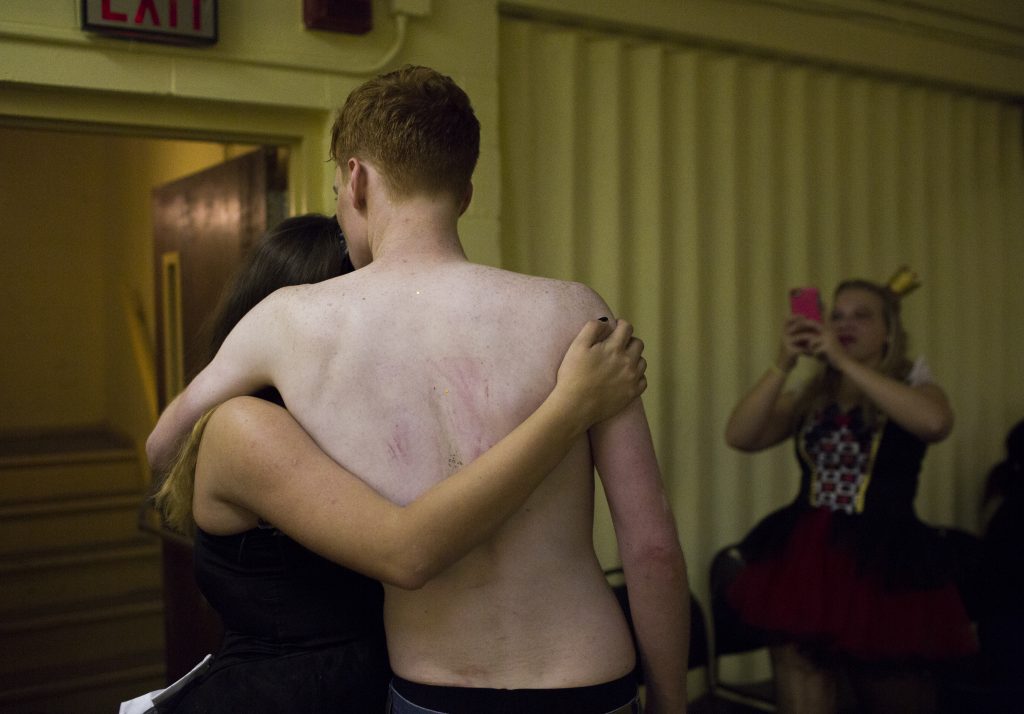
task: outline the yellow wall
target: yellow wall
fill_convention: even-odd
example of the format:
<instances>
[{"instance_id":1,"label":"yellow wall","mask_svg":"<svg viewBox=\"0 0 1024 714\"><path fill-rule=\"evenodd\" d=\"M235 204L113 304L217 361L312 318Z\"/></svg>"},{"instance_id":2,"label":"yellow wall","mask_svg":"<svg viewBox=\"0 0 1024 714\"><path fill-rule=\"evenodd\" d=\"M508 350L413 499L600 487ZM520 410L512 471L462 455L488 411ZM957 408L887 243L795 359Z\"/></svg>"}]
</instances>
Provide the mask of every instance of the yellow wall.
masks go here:
<instances>
[{"instance_id":1,"label":"yellow wall","mask_svg":"<svg viewBox=\"0 0 1024 714\"><path fill-rule=\"evenodd\" d=\"M777 56L888 74L896 74L1019 97L1024 95L1024 59L1020 51L1024 41L1024 6L1016 0L918 0L910 4L885 0L537 0L513 0L501 4L507 15L587 24L592 27L672 40L682 40L707 47L740 48L767 56Z\"/></svg>"},{"instance_id":2,"label":"yellow wall","mask_svg":"<svg viewBox=\"0 0 1024 714\"><path fill-rule=\"evenodd\" d=\"M0 214L4 215L3 240L5 257L0 264L0 280L4 293L4 307L0 315L0 331L5 334L4 369L0 371L0 388L5 404L0 413L0 431L58 428L111 423L126 428L135 420L122 417L133 400L134 366L124 348L127 339L122 302L126 294L151 315L153 299L150 188L224 160L234 148L218 144L0 127L0 153L4 158L0 179Z\"/></svg>"},{"instance_id":3,"label":"yellow wall","mask_svg":"<svg viewBox=\"0 0 1024 714\"><path fill-rule=\"evenodd\" d=\"M4 158L4 169L0 176L0 212L4 217L4 258L0 265L0 280L4 291L1 329L4 335L4 369L0 370L5 404L1 412L2 428L99 421L103 414L103 387L104 339L103 308L104 258L102 246L96 239L102 230L105 200L100 187L64 158L73 150L83 161L100 166L103 159L99 146L77 147L70 136L56 137L44 154L35 149L32 132L4 132L0 134L0 150ZM71 202L76 206L73 223L63 208ZM43 166L67 169L39 171Z\"/></svg>"},{"instance_id":4,"label":"yellow wall","mask_svg":"<svg viewBox=\"0 0 1024 714\"><path fill-rule=\"evenodd\" d=\"M291 173L293 211L331 209L333 168L325 163L331 116L351 89L377 70L399 37L397 27L384 0L374 2L374 31L364 36L304 30L300 1L267 0L219 4L220 40L213 47L183 48L100 38L78 30L79 2L39 3L29 0L14 0L0 4L0 114L110 124L177 136L185 133L207 138L289 144L293 147ZM475 199L462 224L469 253L479 261L498 261L497 14L494 1L434 1L430 17L409 19L404 42L390 66L409 61L429 65L452 75L470 94L482 123L482 160L476 176Z\"/></svg>"},{"instance_id":5,"label":"yellow wall","mask_svg":"<svg viewBox=\"0 0 1024 714\"><path fill-rule=\"evenodd\" d=\"M632 320L645 341L650 388L644 398L659 457L693 571L691 583L702 593L712 552L742 537L757 520L794 497L799 482L790 444L749 456L726 446L724 428L735 401L764 373L778 349L788 287L814 283L828 294L839 280L857 276L883 282L901 263L918 270L925 286L906 299L903 311L913 356L924 355L952 402L958 421L952 437L929 450L915 506L926 521L977 530L985 472L1000 457L1005 432L1024 415L1024 373L1014 367L1024 349L1024 305L1015 293L1024 259L1024 157L1020 103L955 89L634 34L516 17L502 21L502 137L509 156L519 147L545 159L542 172L530 162L505 162L503 240L506 264L516 270L585 282L598 290L618 313ZM608 520L599 519L598 541L604 562L617 557Z\"/></svg>"},{"instance_id":6,"label":"yellow wall","mask_svg":"<svg viewBox=\"0 0 1024 714\"><path fill-rule=\"evenodd\" d=\"M502 64L502 17L550 22L629 35L628 45L655 40L744 54L817 68L840 68L880 79L968 92L1019 105L1024 97L1024 4L1011 0L925 0L912 4L865 0L504 0L432 0L430 16L408 20L408 36L388 66L409 62L431 65L455 77L471 96L483 124L482 151L473 203L461 226L469 255L496 265L519 249L503 231L503 162L551 183L546 156L528 145L511 144L502 152L503 121L498 98L517 70ZM364 37L304 30L299 0L252 0L220 3L220 41L209 48L176 48L92 37L78 30L78 1L8 0L0 4L0 121L35 126L83 125L121 134L289 145L293 211L332 210L327 144L332 110L387 56L398 34L386 0L374 0L375 30ZM136 160L150 150L156 165L177 156L177 148L99 148L87 142L59 139L64 151L31 150L16 138L2 138L1 188L32 186L32 199L8 200L35 208L11 221L5 203L3 295L19 308L4 316L5 338L32 342L5 377L1 429L13 424L117 418L117 375L127 367L92 340L89 324L64 321L67 314L86 308L99 324L110 324L120 284L150 253L144 204L121 205L97 193L96 180L149 183L162 173ZM714 474L697 471L698 456L720 450L690 430L698 417L684 410L691 398L708 400L717 386L746 382L768 353L764 342L734 363L707 364L706 371L679 370L677 409L656 407L651 424L662 443L690 441L694 447L673 460L673 498L681 520L698 510L731 518L729 491L718 488ZM607 297L630 296L639 314L651 314L644 269L658 267L678 246L645 238L634 276L618 274L624 252L606 251L593 265ZM971 477L993 457L1000 434L995 424L980 418L957 427L977 437L991 423L980 454L947 466ZM699 243L724 261L748 261L775 254L772 246L736 247ZM700 550L689 550L693 567L703 569L712 546L731 536L711 521L699 534ZM652 84L642 71L630 86L655 104L672 96L672 85ZM607 195L600 209L610 216L628 201L641 206L653 196L627 193ZM622 105L598 101L589 120L602 126L616 123ZM82 407L57 414L51 405L69 390L82 394ZM984 350L984 335L974 330L970 343L936 348L951 361L957 349ZM727 222L734 206L728 193L712 191L712 209ZM529 249L571 261L573 245L539 243ZM682 313L687 336L711 328L691 311ZM652 339L667 362L675 337L660 329ZM131 279L152 319L146 271ZM743 59L716 64L713 79L727 82ZM743 305L727 301L720 319L746 319ZM764 505L777 496L775 489L754 485L752 499ZM76 347L63 362L49 346L57 338ZM1007 392L994 409L1005 415L1021 397ZM877 264L852 264L876 278L895 253ZM1020 351L998 357L999 368L1014 372ZM720 423L730 398L719 395L710 415ZM602 170L618 170L597 147L588 147ZM1019 300L1016 284L1007 284L994 300ZM116 372L107 385L93 373L106 363ZM789 463L781 457L755 468L784 471ZM124 244L110 244L104 228L112 223ZM67 212L76 203L82 214L71 232ZM939 512L953 513L945 496L935 495ZM58 279L57 288L38 287L44 274ZM956 304L955 290L940 299L944 309ZM972 394L967 378L957 388L959 398ZM723 281L714 296L728 298L731 286ZM686 304L657 307L666 317ZM684 262L689 275L701 270L700 262ZM553 185L553 190L572 195L573 186ZM971 285L986 287L984 276L973 275ZM756 101L758 84L740 102ZM669 147L654 147L652 157L668 154ZM651 395L653 404L669 404L665 396ZM817 148L804 146L796 155L811 155ZM965 524L967 505L954 510ZM722 462L735 467L739 458L732 454ZM54 237L46 221L65 230ZM47 377L26 375L41 366ZM669 418L689 426L679 432ZM823 283L838 276L824 270ZM117 342L116 330L103 344ZM732 352L751 348L737 342Z\"/></svg>"},{"instance_id":7,"label":"yellow wall","mask_svg":"<svg viewBox=\"0 0 1024 714\"><path fill-rule=\"evenodd\" d=\"M9 0L0 5L0 114L107 123L177 135L183 132L235 140L269 140L293 145L293 210L326 210L331 206L330 169L325 162L329 116L354 86L379 68L399 37L387 0L374 0L374 31L364 36L305 30L299 1L263 0L219 4L219 41L213 47L183 48L102 38L79 30L79 2L40 3L33 0ZM927 2L910 11L890 3L832 0L817 5L834 11L809 12L803 4L707 0L518 0L499 4L505 14L554 16L710 43L747 46L762 52L865 67L978 87L987 91L1024 95L1024 62L1018 49L1024 45L1022 15L998 0L971 3L956 16L926 11ZM430 16L409 18L407 36L388 66L410 61L433 66L455 77L470 93L483 124L482 153L473 204L462 225L470 256L483 262L500 263L499 36L498 0L432 0ZM859 12L848 15L839 12L845 3ZM940 10L946 0L930 0Z\"/></svg>"},{"instance_id":8,"label":"yellow wall","mask_svg":"<svg viewBox=\"0 0 1024 714\"><path fill-rule=\"evenodd\" d=\"M325 162L330 115L353 87L379 68L399 36L387 0L374 0L374 31L364 36L305 30L299 0L258 0L219 4L219 41L212 47L184 48L101 38L79 30L80 3L8 0L0 5L0 113L135 126L159 133L193 132L202 136L293 144L293 210L327 210L331 206L330 169ZM473 99L483 126L481 163L477 172L475 198L462 226L470 256L483 262L500 263L500 166L498 96L499 4L504 14L551 16L712 44L745 46L760 52L911 75L1016 96L1024 96L1024 20L1016 2L973 0L954 14L944 14L949 0L923 2L910 9L872 0L831 0L816 4L751 1L681 0L432 0L430 16L409 18L407 36L388 66L409 62L431 65L457 78ZM857 12L843 14L844 4Z\"/></svg>"}]
</instances>

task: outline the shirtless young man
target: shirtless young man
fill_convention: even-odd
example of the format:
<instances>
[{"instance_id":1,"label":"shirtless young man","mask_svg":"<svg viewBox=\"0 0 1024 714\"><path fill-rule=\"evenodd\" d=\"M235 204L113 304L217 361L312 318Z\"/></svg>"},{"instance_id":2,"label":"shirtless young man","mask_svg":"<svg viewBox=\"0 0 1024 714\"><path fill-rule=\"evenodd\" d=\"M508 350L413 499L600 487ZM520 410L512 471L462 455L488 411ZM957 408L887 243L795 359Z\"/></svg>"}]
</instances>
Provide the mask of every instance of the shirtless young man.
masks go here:
<instances>
[{"instance_id":1,"label":"shirtless young man","mask_svg":"<svg viewBox=\"0 0 1024 714\"><path fill-rule=\"evenodd\" d=\"M531 413L552 388L562 355L585 321L611 312L601 297L583 285L522 275L470 263L462 250L456 226L472 195L471 177L479 151L479 125L466 95L448 78L426 68L407 67L366 82L351 94L333 126L332 155L336 160L337 211L357 270L344 278L279 291L251 311L232 332L214 360L164 412L148 443L151 462L162 464L181 435L210 406L268 383L277 387L294 417L331 457L354 472L377 475L371 485L397 503L406 503L487 449ZM642 403L638 400L620 414L594 427L496 535L417 591L387 587L384 617L395 680L392 712L487 712L523 700L523 711L598 714L635 711L636 687L630 677L635 655L629 631L592 548L593 468L596 463L611 507L645 672L648 713L684 712L689 615L685 564L653 449Z\"/></svg>"}]
</instances>

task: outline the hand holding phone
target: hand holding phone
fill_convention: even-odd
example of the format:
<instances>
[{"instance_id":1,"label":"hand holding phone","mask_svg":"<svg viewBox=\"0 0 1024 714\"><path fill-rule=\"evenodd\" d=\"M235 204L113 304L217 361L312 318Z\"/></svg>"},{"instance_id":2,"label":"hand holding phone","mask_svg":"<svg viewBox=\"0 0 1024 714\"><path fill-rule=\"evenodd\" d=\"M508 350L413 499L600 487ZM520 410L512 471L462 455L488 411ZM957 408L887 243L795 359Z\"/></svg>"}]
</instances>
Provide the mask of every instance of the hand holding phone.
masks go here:
<instances>
[{"instance_id":1,"label":"hand holding phone","mask_svg":"<svg viewBox=\"0 0 1024 714\"><path fill-rule=\"evenodd\" d=\"M819 323L822 323L822 304L819 290L815 287L801 287L791 289L789 294L791 313L795 315L800 315Z\"/></svg>"}]
</instances>

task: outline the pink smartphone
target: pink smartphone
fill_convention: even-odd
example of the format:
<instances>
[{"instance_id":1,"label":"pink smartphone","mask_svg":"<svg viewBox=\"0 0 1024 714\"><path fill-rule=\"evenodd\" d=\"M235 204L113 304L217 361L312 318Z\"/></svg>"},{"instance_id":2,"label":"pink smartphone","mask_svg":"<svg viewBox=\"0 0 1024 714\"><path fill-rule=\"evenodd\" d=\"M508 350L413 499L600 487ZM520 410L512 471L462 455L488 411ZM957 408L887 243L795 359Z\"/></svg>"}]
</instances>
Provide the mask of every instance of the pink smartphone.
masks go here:
<instances>
[{"instance_id":1,"label":"pink smartphone","mask_svg":"<svg viewBox=\"0 0 1024 714\"><path fill-rule=\"evenodd\" d=\"M817 322L822 322L822 305L819 290L815 287L801 287L791 289L789 294L790 300L790 305L792 314L801 315Z\"/></svg>"}]
</instances>

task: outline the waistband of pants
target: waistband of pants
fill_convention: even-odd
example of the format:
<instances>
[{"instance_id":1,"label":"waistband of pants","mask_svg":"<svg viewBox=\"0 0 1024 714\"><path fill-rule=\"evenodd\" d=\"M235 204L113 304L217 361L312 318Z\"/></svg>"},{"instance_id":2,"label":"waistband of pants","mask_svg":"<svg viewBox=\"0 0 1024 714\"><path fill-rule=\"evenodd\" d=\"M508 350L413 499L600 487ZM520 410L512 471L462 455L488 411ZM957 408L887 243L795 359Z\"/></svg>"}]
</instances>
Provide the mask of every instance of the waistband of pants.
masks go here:
<instances>
[{"instance_id":1,"label":"waistband of pants","mask_svg":"<svg viewBox=\"0 0 1024 714\"><path fill-rule=\"evenodd\" d=\"M429 685L414 682L395 676L392 682L392 704L388 710L394 714L440 713L445 714L478 714L482 712L506 713L527 712L534 714L638 714L640 710L637 694L637 684L633 673L616 680L591 686L550 689L501 689L458 687Z\"/></svg>"}]
</instances>

